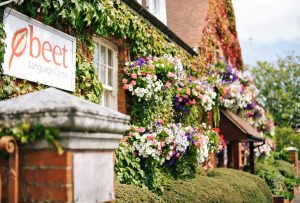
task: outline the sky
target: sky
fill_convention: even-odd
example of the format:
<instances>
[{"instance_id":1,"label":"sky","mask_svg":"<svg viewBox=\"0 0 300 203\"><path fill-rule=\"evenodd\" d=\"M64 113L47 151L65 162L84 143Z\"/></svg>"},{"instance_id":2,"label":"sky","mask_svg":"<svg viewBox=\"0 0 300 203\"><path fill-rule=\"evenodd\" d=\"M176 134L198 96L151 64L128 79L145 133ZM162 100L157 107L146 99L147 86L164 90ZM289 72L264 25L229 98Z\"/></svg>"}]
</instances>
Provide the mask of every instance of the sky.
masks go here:
<instances>
[{"instance_id":1,"label":"sky","mask_svg":"<svg viewBox=\"0 0 300 203\"><path fill-rule=\"evenodd\" d=\"M238 35L243 54L244 63L252 66L256 64L256 61L265 61L274 62L279 56L283 57L294 51L296 55L300 55L300 0L233 0L233 4L235 11Z\"/></svg>"}]
</instances>

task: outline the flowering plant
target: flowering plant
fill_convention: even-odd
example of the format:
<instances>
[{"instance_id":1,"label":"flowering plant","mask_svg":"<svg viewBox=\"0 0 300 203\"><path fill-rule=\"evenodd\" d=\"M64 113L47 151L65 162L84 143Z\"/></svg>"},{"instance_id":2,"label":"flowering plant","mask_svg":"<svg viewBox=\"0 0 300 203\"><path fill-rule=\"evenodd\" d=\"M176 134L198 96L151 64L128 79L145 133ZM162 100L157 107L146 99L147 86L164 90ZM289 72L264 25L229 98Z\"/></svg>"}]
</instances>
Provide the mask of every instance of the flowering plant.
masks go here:
<instances>
[{"instance_id":1,"label":"flowering plant","mask_svg":"<svg viewBox=\"0 0 300 203\"><path fill-rule=\"evenodd\" d=\"M144 158L151 158L157 161L162 165L166 163L171 163L179 159L189 150L192 148L197 150L197 159L201 164L208 156L208 145L209 141L208 137L201 133L195 128L189 127L184 127L180 124L176 124L172 123L165 125L160 124L162 123L156 123L156 124L147 129L140 127L132 126L126 137L127 141L132 147L132 151L136 156Z\"/></svg>"},{"instance_id":2,"label":"flowering plant","mask_svg":"<svg viewBox=\"0 0 300 203\"><path fill-rule=\"evenodd\" d=\"M275 134L275 126L272 120L269 118L268 117L264 109L259 105L255 102L254 102L250 105L248 105L247 109L245 109L242 113L243 116L248 122L250 124L254 127L260 131L269 135L272 136Z\"/></svg>"},{"instance_id":3,"label":"flowering plant","mask_svg":"<svg viewBox=\"0 0 300 203\"><path fill-rule=\"evenodd\" d=\"M265 141L265 144L262 145L256 148L255 149L255 153L257 157L263 157L267 156L267 157L271 156L271 151L274 150L275 150L275 144L273 140L269 138L268 137Z\"/></svg>"},{"instance_id":4,"label":"flowering plant","mask_svg":"<svg viewBox=\"0 0 300 203\"><path fill-rule=\"evenodd\" d=\"M220 134L220 129L218 128L212 128L214 129L210 129L206 130L205 134L209 137L209 145L208 143L209 148L209 152L216 153L217 153L223 150L226 145L226 143L223 137L224 136Z\"/></svg>"},{"instance_id":5,"label":"flowering plant","mask_svg":"<svg viewBox=\"0 0 300 203\"><path fill-rule=\"evenodd\" d=\"M182 65L179 59L175 57L169 55L165 55L161 58L149 56L145 58L139 58L132 62L126 62L123 71L124 75L122 81L123 85L123 89L128 90L132 95L137 96L139 101L142 100L148 101L152 99L157 99L159 93L160 93L165 89L170 89L177 77L176 72L178 69L182 69Z\"/></svg>"},{"instance_id":6,"label":"flowering plant","mask_svg":"<svg viewBox=\"0 0 300 203\"><path fill-rule=\"evenodd\" d=\"M177 90L176 95L174 100L175 102L175 107L177 110L181 110L191 105L195 105L199 104L203 107L205 111L207 111L211 110L213 105L215 104L214 99L216 98L216 94L213 88L208 82L199 80L191 79L189 79L184 82L180 82L177 86Z\"/></svg>"}]
</instances>

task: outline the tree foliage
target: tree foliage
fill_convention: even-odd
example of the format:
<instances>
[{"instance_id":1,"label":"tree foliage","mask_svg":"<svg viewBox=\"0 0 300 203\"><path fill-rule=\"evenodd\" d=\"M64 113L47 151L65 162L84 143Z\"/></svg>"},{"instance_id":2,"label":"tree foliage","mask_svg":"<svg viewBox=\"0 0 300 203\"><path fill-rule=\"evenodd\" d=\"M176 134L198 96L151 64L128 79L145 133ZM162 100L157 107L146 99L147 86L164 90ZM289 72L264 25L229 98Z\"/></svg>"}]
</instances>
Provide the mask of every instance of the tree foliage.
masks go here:
<instances>
[{"instance_id":1,"label":"tree foliage","mask_svg":"<svg viewBox=\"0 0 300 203\"><path fill-rule=\"evenodd\" d=\"M275 120L277 126L291 126L295 129L300 127L300 60L300 56L291 55L283 58L278 58L277 62L274 64L267 62L257 62L257 66L253 68L251 72L255 77L254 81L260 92L258 97L258 101L264 105L272 114Z\"/></svg>"}]
</instances>

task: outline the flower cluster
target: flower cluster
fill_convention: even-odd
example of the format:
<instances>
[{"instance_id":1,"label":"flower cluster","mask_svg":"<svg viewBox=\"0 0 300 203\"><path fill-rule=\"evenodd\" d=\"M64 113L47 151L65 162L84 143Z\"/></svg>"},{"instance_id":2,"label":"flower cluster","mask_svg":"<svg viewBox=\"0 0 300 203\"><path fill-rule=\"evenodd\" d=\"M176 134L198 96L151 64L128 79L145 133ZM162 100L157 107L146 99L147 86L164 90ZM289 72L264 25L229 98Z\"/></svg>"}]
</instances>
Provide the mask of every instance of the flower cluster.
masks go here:
<instances>
[{"instance_id":1,"label":"flower cluster","mask_svg":"<svg viewBox=\"0 0 300 203\"><path fill-rule=\"evenodd\" d=\"M128 143L132 146L132 151L136 156L146 158L151 158L158 161L162 165L170 160L179 159L192 148L196 149L197 153L197 159L199 163L203 163L207 159L209 150L208 148L209 142L209 138L200 132L195 128L189 126L184 128L181 124L176 124L172 123L165 125L160 124L162 123L157 123L148 129L133 126L127 134L126 138Z\"/></svg>"},{"instance_id":2,"label":"flower cluster","mask_svg":"<svg viewBox=\"0 0 300 203\"><path fill-rule=\"evenodd\" d=\"M174 100L175 102L175 107L177 110L181 110L191 105L195 105L199 104L203 107L205 111L207 111L211 110L213 105L215 104L214 100L217 96L216 93L213 88L208 82L194 79L195 80L189 79L188 78L185 82L181 82L177 85L177 89L176 93L177 93Z\"/></svg>"},{"instance_id":3,"label":"flower cluster","mask_svg":"<svg viewBox=\"0 0 300 203\"><path fill-rule=\"evenodd\" d=\"M262 145L256 148L255 149L255 153L257 157L262 157L267 156L267 157L271 156L271 151L274 150L275 150L275 144L273 140L269 138L268 137L265 141L265 144Z\"/></svg>"},{"instance_id":4,"label":"flower cluster","mask_svg":"<svg viewBox=\"0 0 300 203\"><path fill-rule=\"evenodd\" d=\"M140 77L138 80L132 80L128 85L128 80L124 78L122 80L123 85L124 83L123 89L128 90L132 95L136 95L139 99L139 102L142 98L143 99L146 101L148 101L153 98L156 99L157 95L157 93L161 92L163 87L163 84L161 80L157 80L157 76L155 75L147 74L147 75ZM137 86L137 81L138 81L139 84Z\"/></svg>"},{"instance_id":5,"label":"flower cluster","mask_svg":"<svg viewBox=\"0 0 300 203\"><path fill-rule=\"evenodd\" d=\"M259 92L255 85L254 86L253 79L246 73L242 73L233 67L227 64L217 63L214 68L210 71L210 77L213 78L218 94L218 101L219 105L236 113L239 112L241 116L245 119L254 127L259 131L273 135L274 133L274 123L269 119L267 117L264 109L256 103L255 99Z\"/></svg>"},{"instance_id":6,"label":"flower cluster","mask_svg":"<svg viewBox=\"0 0 300 203\"><path fill-rule=\"evenodd\" d=\"M161 58L149 56L145 58L140 58L132 62L126 62L123 70L124 76L122 80L123 85L123 89L127 90L133 95L138 97L139 101L142 100L148 101L152 99L157 99L157 95L165 89L170 89L175 80L178 78L177 72L179 73L183 68L181 63L179 59L168 55L165 55Z\"/></svg>"},{"instance_id":7,"label":"flower cluster","mask_svg":"<svg viewBox=\"0 0 300 203\"><path fill-rule=\"evenodd\" d=\"M275 134L275 126L272 120L268 118L268 117L264 109L265 108L263 108L255 102L251 103L253 104L247 106L247 109L242 112L243 116L248 122L250 124L260 131L264 133L266 133L272 136Z\"/></svg>"},{"instance_id":8,"label":"flower cluster","mask_svg":"<svg viewBox=\"0 0 300 203\"><path fill-rule=\"evenodd\" d=\"M226 141L224 139L222 134L220 134L220 129L218 128L212 128L214 129L210 129L206 130L205 135L209 138L210 142L209 143L209 151L213 153L217 153L223 150L226 146Z\"/></svg>"},{"instance_id":9,"label":"flower cluster","mask_svg":"<svg viewBox=\"0 0 300 203\"><path fill-rule=\"evenodd\" d=\"M230 109L236 112L239 109L243 109L247 107L247 105L251 104L257 94L258 94L257 89L253 83L251 83L250 78L240 72L233 67L229 66L228 66L224 69L221 70L219 74L219 79L217 82L216 86L219 92L219 96L218 100L221 106L226 107L224 108Z\"/></svg>"}]
</instances>

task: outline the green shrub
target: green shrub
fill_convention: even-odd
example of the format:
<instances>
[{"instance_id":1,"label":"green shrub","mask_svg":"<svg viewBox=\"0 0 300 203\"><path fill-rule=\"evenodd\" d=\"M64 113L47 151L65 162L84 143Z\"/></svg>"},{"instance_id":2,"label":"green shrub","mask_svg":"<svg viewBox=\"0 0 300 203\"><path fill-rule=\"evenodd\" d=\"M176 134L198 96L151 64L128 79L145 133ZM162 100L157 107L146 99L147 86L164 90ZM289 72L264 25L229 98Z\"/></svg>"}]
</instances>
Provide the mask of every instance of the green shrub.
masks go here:
<instances>
[{"instance_id":1,"label":"green shrub","mask_svg":"<svg viewBox=\"0 0 300 203\"><path fill-rule=\"evenodd\" d=\"M271 192L267 185L259 178L253 175L243 172L230 169L214 169L205 176L198 175L196 178L183 180L170 180L166 183L164 192L162 196L164 200L168 203L181 203L183 202L188 203L192 203L203 202L208 203L212 202L217 203L217 202L224 203L247 203L260 202L265 203L272 202L272 197Z\"/></svg>"},{"instance_id":2,"label":"green shrub","mask_svg":"<svg viewBox=\"0 0 300 203\"><path fill-rule=\"evenodd\" d=\"M275 163L275 165L282 175L286 177L295 177L296 175L296 171L292 164L288 162L281 160L276 160Z\"/></svg>"},{"instance_id":3,"label":"green shrub","mask_svg":"<svg viewBox=\"0 0 300 203\"><path fill-rule=\"evenodd\" d=\"M157 195L145 188L141 188L138 186L133 185L117 184L116 187L116 203L164 203L163 199Z\"/></svg>"},{"instance_id":4,"label":"green shrub","mask_svg":"<svg viewBox=\"0 0 300 203\"><path fill-rule=\"evenodd\" d=\"M165 184L165 190L162 196L166 203L192 203L203 202L207 203L214 202L231 203L238 202L236 203L242 202L239 194L231 187L224 181L216 180L212 178L204 176L199 175L195 178L183 180L171 180Z\"/></svg>"},{"instance_id":5,"label":"green shrub","mask_svg":"<svg viewBox=\"0 0 300 203\"><path fill-rule=\"evenodd\" d=\"M275 166L264 163L258 163L256 166L256 174L265 181L266 185L267 184L271 190L272 194L277 195L282 195L286 197L290 196L289 195L284 181L285 180L281 173L279 171Z\"/></svg>"},{"instance_id":6,"label":"green shrub","mask_svg":"<svg viewBox=\"0 0 300 203\"><path fill-rule=\"evenodd\" d=\"M257 202L272 202L272 194L267 184L260 178L256 176L249 173L232 169L230 169L218 168L211 171L208 174L209 177L212 177L217 180L222 180L224 181L233 188L236 192L240 194L241 198L241 202L250 202L248 203Z\"/></svg>"}]
</instances>

